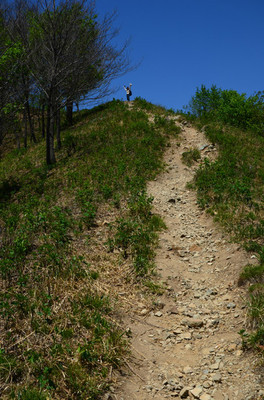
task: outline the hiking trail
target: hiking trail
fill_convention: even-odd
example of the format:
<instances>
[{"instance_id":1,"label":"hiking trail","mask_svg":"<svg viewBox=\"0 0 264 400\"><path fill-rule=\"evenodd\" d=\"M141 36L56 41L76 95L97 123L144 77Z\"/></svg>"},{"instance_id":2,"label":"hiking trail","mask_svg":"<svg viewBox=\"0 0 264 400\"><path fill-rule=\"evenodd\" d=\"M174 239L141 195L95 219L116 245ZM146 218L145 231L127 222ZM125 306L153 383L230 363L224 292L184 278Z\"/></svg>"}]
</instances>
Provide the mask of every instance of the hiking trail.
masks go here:
<instances>
[{"instance_id":1,"label":"hiking trail","mask_svg":"<svg viewBox=\"0 0 264 400\"><path fill-rule=\"evenodd\" d=\"M161 215L167 227L160 235L155 262L162 281L166 282L166 292L158 298L158 304L154 307L143 300L135 303L125 318L125 324L131 332L131 357L123 373L119 378L119 387L105 398L123 400L180 399L221 400L252 400L263 399L264 392L259 365L255 355L243 351L239 331L246 328L245 288L238 287L237 282L242 267L257 262L255 256L246 252L237 244L231 243L228 237L206 212L199 208L195 192L187 189L186 184L191 181L198 166L188 167L181 160L182 153L193 148L200 149L202 158L216 159L217 149L207 141L203 133L189 126L177 122L183 129L179 139L173 138L163 157L168 168L147 186L148 194L153 197L154 212Z\"/></svg>"}]
</instances>

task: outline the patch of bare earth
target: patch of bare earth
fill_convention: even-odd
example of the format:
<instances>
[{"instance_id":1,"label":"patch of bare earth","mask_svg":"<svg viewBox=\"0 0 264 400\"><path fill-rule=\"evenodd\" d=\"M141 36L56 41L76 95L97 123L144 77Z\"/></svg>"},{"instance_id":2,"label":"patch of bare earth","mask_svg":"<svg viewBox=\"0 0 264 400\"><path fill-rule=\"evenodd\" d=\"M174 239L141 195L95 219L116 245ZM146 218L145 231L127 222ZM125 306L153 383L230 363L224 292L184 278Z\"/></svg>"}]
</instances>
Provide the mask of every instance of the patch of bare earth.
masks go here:
<instances>
[{"instance_id":1,"label":"patch of bare earth","mask_svg":"<svg viewBox=\"0 0 264 400\"><path fill-rule=\"evenodd\" d=\"M160 296L155 306L138 292L131 296L132 292L128 293L128 303L123 318L124 325L131 330L131 357L124 367L122 375L115 377L116 386L105 398L122 400L177 399L223 400L252 400L263 398L263 382L256 357L252 354L242 352L241 339L238 332L246 326L245 290L237 286L238 277L242 267L249 263L254 263L255 259L236 244L230 242L228 238L205 212L198 207L195 192L188 190L185 185L192 179L197 166L189 168L181 162L181 156L184 151L194 147L201 149L202 157L215 158L217 150L208 143L203 134L185 125L182 135L181 144L177 145L178 139L173 140L165 155L165 162L169 168L148 185L148 193L154 197L154 211L162 216L168 228L160 236L156 259L157 270L166 286L165 294ZM125 294L114 290L121 300Z\"/></svg>"}]
</instances>

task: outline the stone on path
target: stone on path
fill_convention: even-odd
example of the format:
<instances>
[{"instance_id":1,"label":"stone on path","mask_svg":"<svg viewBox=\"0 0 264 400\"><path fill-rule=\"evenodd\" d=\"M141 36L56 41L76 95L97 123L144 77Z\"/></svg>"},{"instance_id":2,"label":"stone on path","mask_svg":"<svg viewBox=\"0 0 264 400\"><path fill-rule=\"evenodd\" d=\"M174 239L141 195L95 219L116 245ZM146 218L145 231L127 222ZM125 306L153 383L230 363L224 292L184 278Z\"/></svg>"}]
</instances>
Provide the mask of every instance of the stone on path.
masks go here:
<instances>
[{"instance_id":1,"label":"stone on path","mask_svg":"<svg viewBox=\"0 0 264 400\"><path fill-rule=\"evenodd\" d=\"M203 391L201 387L195 387L194 389L190 390L190 392L194 397L199 399L201 394L202 394L202 390Z\"/></svg>"},{"instance_id":2,"label":"stone on path","mask_svg":"<svg viewBox=\"0 0 264 400\"><path fill-rule=\"evenodd\" d=\"M200 396L200 400L212 400L212 398L209 394L205 393L204 393Z\"/></svg>"}]
</instances>

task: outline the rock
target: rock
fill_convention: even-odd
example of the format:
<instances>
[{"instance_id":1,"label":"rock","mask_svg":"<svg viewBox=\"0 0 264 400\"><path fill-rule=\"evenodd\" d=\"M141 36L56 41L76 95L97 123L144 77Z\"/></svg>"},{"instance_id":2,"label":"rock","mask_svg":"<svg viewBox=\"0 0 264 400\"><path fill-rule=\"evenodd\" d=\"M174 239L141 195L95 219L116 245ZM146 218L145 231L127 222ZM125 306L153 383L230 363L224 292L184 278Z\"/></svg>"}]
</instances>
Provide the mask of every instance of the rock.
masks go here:
<instances>
[{"instance_id":1,"label":"rock","mask_svg":"<svg viewBox=\"0 0 264 400\"><path fill-rule=\"evenodd\" d=\"M192 328L198 328L203 326L204 324L203 320L197 319L191 319L187 321L187 325Z\"/></svg>"},{"instance_id":2,"label":"rock","mask_svg":"<svg viewBox=\"0 0 264 400\"><path fill-rule=\"evenodd\" d=\"M190 387L184 387L180 392L179 394L180 398L187 398L189 394Z\"/></svg>"},{"instance_id":3,"label":"rock","mask_svg":"<svg viewBox=\"0 0 264 400\"><path fill-rule=\"evenodd\" d=\"M218 383L220 383L222 381L222 377L220 373L216 373L212 375L212 381Z\"/></svg>"},{"instance_id":4,"label":"rock","mask_svg":"<svg viewBox=\"0 0 264 400\"><path fill-rule=\"evenodd\" d=\"M229 309L233 309L236 308L236 304L232 302L231 302L227 304L227 308Z\"/></svg>"},{"instance_id":5,"label":"rock","mask_svg":"<svg viewBox=\"0 0 264 400\"><path fill-rule=\"evenodd\" d=\"M207 325L210 329L210 327L215 327L219 324L220 320L218 317L217 319L211 320L208 321Z\"/></svg>"},{"instance_id":6,"label":"rock","mask_svg":"<svg viewBox=\"0 0 264 400\"><path fill-rule=\"evenodd\" d=\"M177 307L175 306L171 308L168 310L169 315L170 314L179 314L179 311Z\"/></svg>"},{"instance_id":7,"label":"rock","mask_svg":"<svg viewBox=\"0 0 264 400\"><path fill-rule=\"evenodd\" d=\"M202 392L202 388L198 386L198 387L193 388L195 389L190 390L190 392L194 397L199 399Z\"/></svg>"},{"instance_id":8,"label":"rock","mask_svg":"<svg viewBox=\"0 0 264 400\"><path fill-rule=\"evenodd\" d=\"M188 333L183 333L180 335L180 339L191 340L192 338L192 337L191 333L186 332Z\"/></svg>"},{"instance_id":9,"label":"rock","mask_svg":"<svg viewBox=\"0 0 264 400\"><path fill-rule=\"evenodd\" d=\"M218 293L216 289L208 289L205 294L207 296L213 296L218 294L216 293ZM211 262L214 260L210 259L210 263Z\"/></svg>"},{"instance_id":10,"label":"rock","mask_svg":"<svg viewBox=\"0 0 264 400\"><path fill-rule=\"evenodd\" d=\"M234 352L236 350L237 346L237 344L235 343L233 343L229 345L227 349L229 352Z\"/></svg>"},{"instance_id":11,"label":"rock","mask_svg":"<svg viewBox=\"0 0 264 400\"><path fill-rule=\"evenodd\" d=\"M173 329L173 333L174 335L178 335L182 334L182 329L178 328L174 330Z\"/></svg>"},{"instance_id":12,"label":"rock","mask_svg":"<svg viewBox=\"0 0 264 400\"><path fill-rule=\"evenodd\" d=\"M204 393L200 396L200 400L212 400L212 398L209 394L205 393Z\"/></svg>"},{"instance_id":13,"label":"rock","mask_svg":"<svg viewBox=\"0 0 264 400\"><path fill-rule=\"evenodd\" d=\"M219 368L219 363L215 363L211 365L210 364L210 369L214 370L218 370Z\"/></svg>"},{"instance_id":14,"label":"rock","mask_svg":"<svg viewBox=\"0 0 264 400\"><path fill-rule=\"evenodd\" d=\"M106 393L103 398L103 400L111 400L112 398L111 394L107 393Z\"/></svg>"},{"instance_id":15,"label":"rock","mask_svg":"<svg viewBox=\"0 0 264 400\"><path fill-rule=\"evenodd\" d=\"M213 399L216 400L224 400L226 399L226 395L220 391L216 390L218 391L213 392ZM235 399L236 397L235 393L233 394L235 395L234 397Z\"/></svg>"},{"instance_id":16,"label":"rock","mask_svg":"<svg viewBox=\"0 0 264 400\"><path fill-rule=\"evenodd\" d=\"M188 374L193 372L192 368L188 366L187 366L183 368L183 372L184 374Z\"/></svg>"},{"instance_id":17,"label":"rock","mask_svg":"<svg viewBox=\"0 0 264 400\"><path fill-rule=\"evenodd\" d=\"M157 311L154 315L154 316L159 317L160 317L164 314L160 311Z\"/></svg>"}]
</instances>

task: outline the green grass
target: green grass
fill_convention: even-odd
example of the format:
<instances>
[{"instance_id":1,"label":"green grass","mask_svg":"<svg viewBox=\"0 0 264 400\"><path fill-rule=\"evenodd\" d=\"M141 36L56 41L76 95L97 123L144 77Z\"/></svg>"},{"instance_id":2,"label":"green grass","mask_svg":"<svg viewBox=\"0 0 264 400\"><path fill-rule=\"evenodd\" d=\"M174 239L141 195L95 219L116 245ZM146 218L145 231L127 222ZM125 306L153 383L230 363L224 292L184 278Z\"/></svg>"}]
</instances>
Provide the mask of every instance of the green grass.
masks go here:
<instances>
[{"instance_id":1,"label":"green grass","mask_svg":"<svg viewBox=\"0 0 264 400\"><path fill-rule=\"evenodd\" d=\"M201 156L200 151L196 148L194 148L182 153L182 159L183 163L190 167L191 166L201 158Z\"/></svg>"},{"instance_id":2,"label":"green grass","mask_svg":"<svg viewBox=\"0 0 264 400\"><path fill-rule=\"evenodd\" d=\"M42 142L25 150L9 152L0 162L0 220L1 228L0 271L3 287L0 296L0 312L4 327L3 348L0 353L2 398L31 400L44 398L71 399L98 399L109 387L109 371L121 364L127 347L121 330L115 324L113 301L95 288L95 282L100 279L100 265L95 262L91 266L86 255L92 253L93 234L96 233L98 215L106 205L116 219L109 234L108 244L111 249L118 248L130 264L134 276L149 277L154 267L155 246L158 231L165 226L158 216L152 214L152 199L147 197L145 190L147 181L154 178L163 167L162 155L170 136L179 134L179 129L167 118L172 112L153 105L142 99L137 99L131 112L123 102L114 101L90 110L82 110L75 118L75 126L62 132L62 150L56 153L57 164L50 168L44 166L45 146ZM146 111L155 114L154 122L149 122Z\"/></svg>"},{"instance_id":3,"label":"green grass","mask_svg":"<svg viewBox=\"0 0 264 400\"><path fill-rule=\"evenodd\" d=\"M198 129L205 128L205 133L212 143L217 145L219 152L217 160L211 162L206 158L198 171L191 186L197 189L199 205L205 209L230 233L235 241L242 243L248 252L254 252L258 260L258 265L245 265L238 281L238 285L247 284L249 288L248 299L248 313L252 329L251 333L241 332L243 344L253 346L263 353L264 333L264 322L263 318L264 304L264 205L263 201L264 185L264 143L263 126L264 104L263 92L259 92L249 97L234 90L222 90L213 85L210 89L202 85L191 99L188 108L189 112L185 117L196 125Z\"/></svg>"},{"instance_id":4,"label":"green grass","mask_svg":"<svg viewBox=\"0 0 264 400\"><path fill-rule=\"evenodd\" d=\"M252 130L246 131L228 126L220 126L217 122L207 122L205 132L209 140L218 146L220 156L214 161L204 160L197 172L191 186L197 189L198 202L202 208L206 209L231 235L234 241L242 243L247 250L255 253L259 261L258 265L244 267L238 282L240 285L249 282L250 288L248 299L248 314L255 332L248 336L250 343L256 345L264 340L264 322L262 317L264 309L263 307L264 289L263 281L264 277L264 206L263 202L264 182L264 137ZM201 121L197 120L198 126Z\"/></svg>"}]
</instances>

